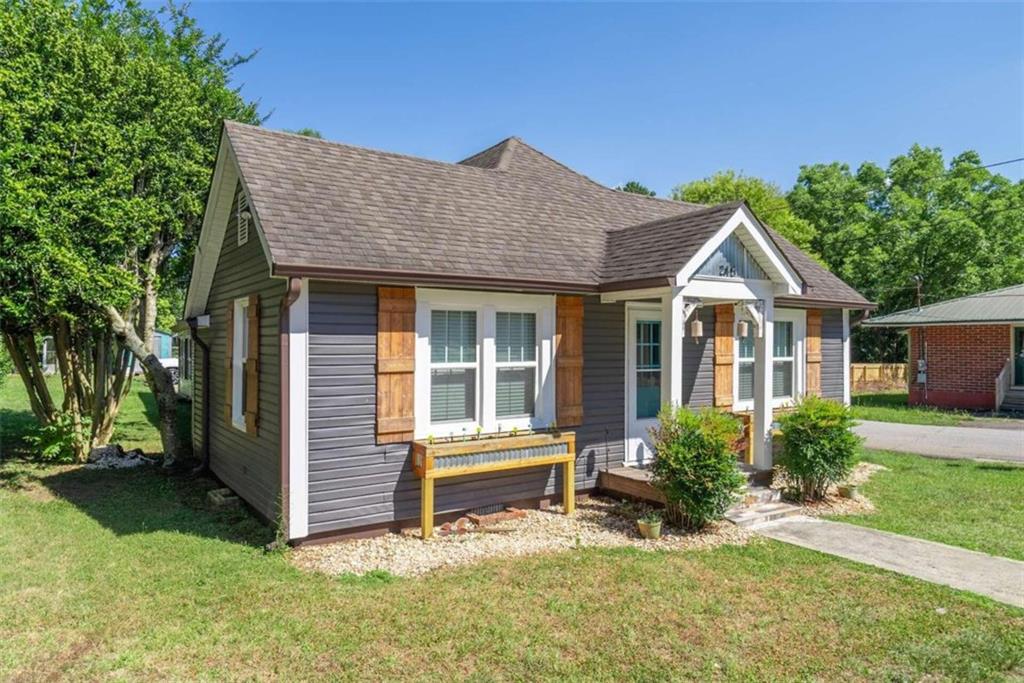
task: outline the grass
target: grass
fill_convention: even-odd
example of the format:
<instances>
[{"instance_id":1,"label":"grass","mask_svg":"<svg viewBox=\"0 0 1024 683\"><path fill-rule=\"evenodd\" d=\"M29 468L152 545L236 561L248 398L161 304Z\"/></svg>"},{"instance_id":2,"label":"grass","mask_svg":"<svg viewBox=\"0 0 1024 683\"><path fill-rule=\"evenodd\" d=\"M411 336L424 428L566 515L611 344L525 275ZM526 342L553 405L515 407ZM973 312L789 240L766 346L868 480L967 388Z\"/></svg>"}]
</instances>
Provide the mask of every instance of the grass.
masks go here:
<instances>
[{"instance_id":1,"label":"grass","mask_svg":"<svg viewBox=\"0 0 1024 683\"><path fill-rule=\"evenodd\" d=\"M159 453L162 449L159 434L157 430L158 410L155 400L142 376L133 378L132 387L125 399L117 419L112 442L119 443L127 450L139 448L148 453ZM30 458L32 454L24 437L36 432L37 425L29 406L23 385L17 376L11 375L0 386L0 457ZM179 426L187 444L190 437L190 403L183 401L179 403ZM55 402L59 403L63 395L59 377L55 375L47 378L47 383Z\"/></svg>"},{"instance_id":2,"label":"grass","mask_svg":"<svg viewBox=\"0 0 1024 683\"><path fill-rule=\"evenodd\" d=\"M852 396L852 411L855 419L912 424L946 426L953 426L975 419L970 412L959 410L950 410L927 406L911 406L907 404L908 396L906 392L857 394Z\"/></svg>"},{"instance_id":3,"label":"grass","mask_svg":"<svg viewBox=\"0 0 1024 683\"><path fill-rule=\"evenodd\" d=\"M291 566L284 552L265 554L260 547L272 534L239 510L210 512L202 502L209 482L170 477L155 471L93 471L67 466L39 467L16 462L0 465L0 607L0 678L172 678L496 679L657 680L685 678L738 680L793 679L993 680L1024 671L1024 612L978 597L773 542L684 553L589 549L513 560L495 560L418 579L398 579L382 573L362 578L304 574Z\"/></svg>"},{"instance_id":4,"label":"grass","mask_svg":"<svg viewBox=\"0 0 1024 683\"><path fill-rule=\"evenodd\" d=\"M1004 463L933 459L907 454L865 450L861 459L886 466L889 470L876 473L862 489L878 510L874 514L838 517L836 520L917 537L1024 561L1024 466Z\"/></svg>"}]
</instances>

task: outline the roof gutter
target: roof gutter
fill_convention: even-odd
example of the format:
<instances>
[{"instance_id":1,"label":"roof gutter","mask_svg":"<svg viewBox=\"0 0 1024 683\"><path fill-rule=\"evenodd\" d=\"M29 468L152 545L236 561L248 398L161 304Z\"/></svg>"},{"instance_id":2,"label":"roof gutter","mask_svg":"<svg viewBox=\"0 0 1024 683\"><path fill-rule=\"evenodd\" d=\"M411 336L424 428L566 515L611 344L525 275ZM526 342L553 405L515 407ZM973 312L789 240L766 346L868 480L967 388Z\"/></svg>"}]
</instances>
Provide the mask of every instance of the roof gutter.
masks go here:
<instances>
[{"instance_id":1,"label":"roof gutter","mask_svg":"<svg viewBox=\"0 0 1024 683\"><path fill-rule=\"evenodd\" d=\"M280 409L280 466L281 488L281 512L283 531L287 539L289 532L290 455L290 308L298 299L301 293L302 279L298 277L290 277L281 304L279 319L280 371L279 403Z\"/></svg>"},{"instance_id":2,"label":"roof gutter","mask_svg":"<svg viewBox=\"0 0 1024 683\"><path fill-rule=\"evenodd\" d=\"M1024 324L1024 319L980 320L951 320L920 322L909 321L903 322L886 322L883 317L873 320L864 322L864 326L868 327L883 328L901 328L946 326L957 325L1011 325Z\"/></svg>"}]
</instances>

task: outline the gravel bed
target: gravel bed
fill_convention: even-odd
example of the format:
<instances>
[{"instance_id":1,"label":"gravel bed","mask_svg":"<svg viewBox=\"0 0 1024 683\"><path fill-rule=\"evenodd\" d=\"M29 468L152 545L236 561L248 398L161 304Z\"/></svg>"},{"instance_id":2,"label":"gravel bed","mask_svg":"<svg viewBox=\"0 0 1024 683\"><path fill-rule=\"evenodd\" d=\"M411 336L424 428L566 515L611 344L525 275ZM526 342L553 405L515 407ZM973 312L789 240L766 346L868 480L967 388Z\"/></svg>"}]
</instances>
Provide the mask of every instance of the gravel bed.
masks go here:
<instances>
[{"instance_id":1,"label":"gravel bed","mask_svg":"<svg viewBox=\"0 0 1024 683\"><path fill-rule=\"evenodd\" d=\"M848 498L840 496L837 487L831 487L823 501L806 501L800 504L803 508L803 514L814 517L842 515L870 514L874 512L875 508L871 501L862 494L858 494L856 498ZM889 469L881 465L865 462L859 462L852 470L846 481L846 485L860 486L867 482L876 472Z\"/></svg>"},{"instance_id":2,"label":"gravel bed","mask_svg":"<svg viewBox=\"0 0 1024 683\"><path fill-rule=\"evenodd\" d=\"M685 533L663 524L662 537L655 541L642 539L637 532L635 519L644 511L642 507L601 498L593 497L578 502L576 513L570 517L561 514L561 508L555 505L546 511L528 510L525 518L510 520L470 531L464 535L436 536L424 543L418 531L300 548L292 552L293 562L302 569L333 574L362 574L378 569L400 576L419 576L435 570L469 564L493 557L514 557L586 547L633 547L645 550L677 550L713 548L725 544L743 545L752 536L750 532L723 521L697 534Z\"/></svg>"}]
</instances>

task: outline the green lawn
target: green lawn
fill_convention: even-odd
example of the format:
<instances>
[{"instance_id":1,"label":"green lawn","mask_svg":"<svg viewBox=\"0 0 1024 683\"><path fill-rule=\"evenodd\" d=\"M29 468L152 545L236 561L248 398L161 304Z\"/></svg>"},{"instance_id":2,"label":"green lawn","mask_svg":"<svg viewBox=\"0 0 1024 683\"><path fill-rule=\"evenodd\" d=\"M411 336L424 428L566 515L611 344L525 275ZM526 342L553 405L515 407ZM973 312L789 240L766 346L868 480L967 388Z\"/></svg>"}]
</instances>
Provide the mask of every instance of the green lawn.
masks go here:
<instances>
[{"instance_id":1,"label":"green lawn","mask_svg":"<svg viewBox=\"0 0 1024 683\"><path fill-rule=\"evenodd\" d=\"M157 471L90 471L73 467L6 463L0 470L0 678L276 678L537 680L791 679L988 680L1013 677L1024 670L1024 612L988 600L774 542L681 553L588 549L515 560L495 560L418 579L395 579L385 576L334 578L294 570L284 553L265 554L260 548L272 534L239 510L211 512L202 503L209 482L167 476Z\"/></svg>"},{"instance_id":2,"label":"green lawn","mask_svg":"<svg viewBox=\"0 0 1024 683\"><path fill-rule=\"evenodd\" d=\"M857 394L852 396L852 412L856 419L912 424L953 426L975 419L968 411L950 410L924 406L911 406L907 404L908 394L904 392Z\"/></svg>"},{"instance_id":3,"label":"green lawn","mask_svg":"<svg viewBox=\"0 0 1024 683\"><path fill-rule=\"evenodd\" d=\"M1004 463L933 459L907 454L865 450L861 459L886 466L890 470L876 473L862 490L877 508L876 513L860 516L842 516L836 520L923 538L1024 561L1024 466Z\"/></svg>"},{"instance_id":4,"label":"green lawn","mask_svg":"<svg viewBox=\"0 0 1024 683\"><path fill-rule=\"evenodd\" d=\"M126 398L116 422L113 442L119 443L127 450L139 448L148 453L157 453L161 451L161 443L156 426L158 419L157 405L143 377L139 376L134 378L130 392ZM10 376L0 387L0 457L31 457L24 437L36 431L36 423L29 407L23 384L17 376ZM190 426L190 403L183 401L179 403L179 423L187 443ZM48 386L55 400L59 402L63 394L59 377L55 375L48 378Z\"/></svg>"}]
</instances>

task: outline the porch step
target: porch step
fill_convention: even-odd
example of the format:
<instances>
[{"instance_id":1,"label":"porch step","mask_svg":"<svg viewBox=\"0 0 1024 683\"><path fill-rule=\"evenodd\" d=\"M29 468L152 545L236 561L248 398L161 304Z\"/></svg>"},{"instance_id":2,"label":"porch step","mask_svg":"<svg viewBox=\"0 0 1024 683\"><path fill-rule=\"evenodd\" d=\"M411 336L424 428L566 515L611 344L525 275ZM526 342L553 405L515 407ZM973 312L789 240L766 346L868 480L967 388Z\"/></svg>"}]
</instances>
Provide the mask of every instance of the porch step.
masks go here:
<instances>
[{"instance_id":1,"label":"porch step","mask_svg":"<svg viewBox=\"0 0 1024 683\"><path fill-rule=\"evenodd\" d=\"M746 477L748 486L765 487L771 484L773 476L773 472L771 469L765 470L755 468L745 463L738 463L738 468L742 474Z\"/></svg>"},{"instance_id":2,"label":"porch step","mask_svg":"<svg viewBox=\"0 0 1024 683\"><path fill-rule=\"evenodd\" d=\"M1003 401L999 410L1006 411L1024 412L1024 390L1018 389L1012 389L1007 392Z\"/></svg>"},{"instance_id":3,"label":"porch step","mask_svg":"<svg viewBox=\"0 0 1024 683\"><path fill-rule=\"evenodd\" d=\"M726 513L725 518L734 524L741 527L749 527L786 517L797 515L801 514L801 508L792 504L781 502L770 502L745 507L741 506L734 507Z\"/></svg>"},{"instance_id":4,"label":"porch step","mask_svg":"<svg viewBox=\"0 0 1024 683\"><path fill-rule=\"evenodd\" d=\"M778 502L781 501L781 491L764 486L748 486L740 493L740 499L735 507L744 507L748 508L752 506Z\"/></svg>"}]
</instances>

